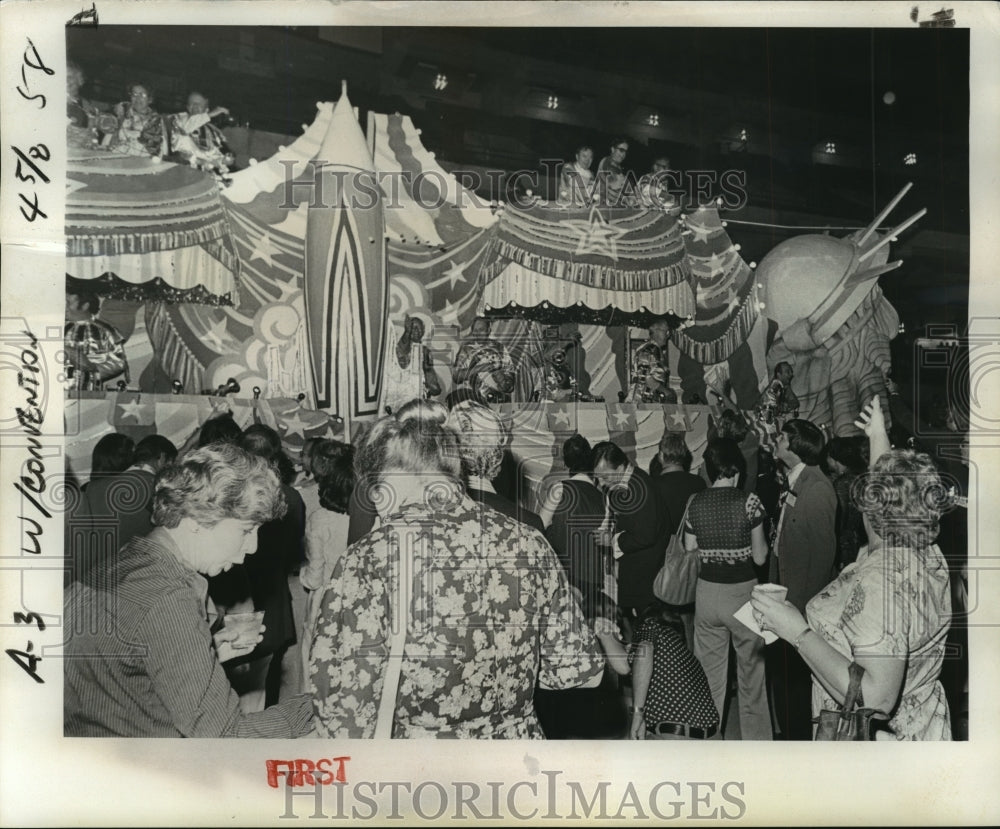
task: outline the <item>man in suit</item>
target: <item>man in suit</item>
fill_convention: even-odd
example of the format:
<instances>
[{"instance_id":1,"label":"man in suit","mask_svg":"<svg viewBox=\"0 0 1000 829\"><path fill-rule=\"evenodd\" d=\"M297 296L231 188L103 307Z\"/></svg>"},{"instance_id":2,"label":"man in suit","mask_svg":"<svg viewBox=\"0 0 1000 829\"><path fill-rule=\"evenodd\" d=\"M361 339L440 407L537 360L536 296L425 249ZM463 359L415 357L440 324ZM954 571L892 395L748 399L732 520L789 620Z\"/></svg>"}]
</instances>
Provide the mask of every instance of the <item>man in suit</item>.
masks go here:
<instances>
[{"instance_id":1,"label":"man in suit","mask_svg":"<svg viewBox=\"0 0 1000 829\"><path fill-rule=\"evenodd\" d=\"M823 434L813 423L801 419L786 421L776 441L775 456L787 469L788 489L782 498L770 567L770 581L788 587L787 600L803 613L809 600L832 580L836 546L836 495L832 484L818 466L824 444ZM771 647L776 711L780 730L786 740L812 740L811 705L811 673L793 646L780 640Z\"/></svg>"},{"instance_id":2,"label":"man in suit","mask_svg":"<svg viewBox=\"0 0 1000 829\"><path fill-rule=\"evenodd\" d=\"M630 462L624 452L614 443L607 441L596 444L593 451L594 475L607 491L610 506L615 522L615 531L610 540L614 556L619 562L618 585L618 602L626 620L633 620L654 600L653 583L662 564L669 535L667 512L659 491L648 474Z\"/></svg>"}]
</instances>

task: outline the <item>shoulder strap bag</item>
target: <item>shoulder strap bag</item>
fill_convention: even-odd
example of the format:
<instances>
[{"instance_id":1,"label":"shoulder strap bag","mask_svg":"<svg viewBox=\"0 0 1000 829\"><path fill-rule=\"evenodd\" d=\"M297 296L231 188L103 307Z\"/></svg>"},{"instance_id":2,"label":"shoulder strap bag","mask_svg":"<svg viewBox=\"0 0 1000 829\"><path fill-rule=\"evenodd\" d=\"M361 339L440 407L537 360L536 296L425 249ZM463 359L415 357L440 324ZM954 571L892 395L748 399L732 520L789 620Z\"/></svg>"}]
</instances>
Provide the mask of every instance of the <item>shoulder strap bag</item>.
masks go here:
<instances>
[{"instance_id":1,"label":"shoulder strap bag","mask_svg":"<svg viewBox=\"0 0 1000 829\"><path fill-rule=\"evenodd\" d=\"M653 592L656 597L668 604L678 606L688 605L694 602L698 576L700 568L700 557L697 549L687 551L684 544L684 529L691 503L696 496L692 494L687 503L677 532L671 535L665 554L664 562L653 583Z\"/></svg>"}]
</instances>

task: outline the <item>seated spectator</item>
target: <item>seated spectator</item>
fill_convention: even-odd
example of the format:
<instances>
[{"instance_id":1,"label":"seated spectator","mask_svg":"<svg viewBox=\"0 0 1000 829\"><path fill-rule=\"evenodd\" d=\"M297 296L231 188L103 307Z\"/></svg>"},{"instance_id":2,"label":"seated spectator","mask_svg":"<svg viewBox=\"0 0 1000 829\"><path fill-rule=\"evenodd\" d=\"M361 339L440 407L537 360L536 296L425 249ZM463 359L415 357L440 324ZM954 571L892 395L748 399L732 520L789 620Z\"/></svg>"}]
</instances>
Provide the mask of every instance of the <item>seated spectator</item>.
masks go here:
<instances>
[{"instance_id":1,"label":"seated spectator","mask_svg":"<svg viewBox=\"0 0 1000 829\"><path fill-rule=\"evenodd\" d=\"M623 164L630 145L627 140L623 137L614 140L611 145L609 155L602 158L598 165L597 176L597 191L602 204L610 206L622 206L628 203L631 196L627 189L627 180Z\"/></svg>"},{"instance_id":2,"label":"seated spectator","mask_svg":"<svg viewBox=\"0 0 1000 829\"><path fill-rule=\"evenodd\" d=\"M206 595L205 575L215 575L239 563L254 551L257 526L281 516L285 509L277 476L265 461L227 444L195 451L160 474L154 493L153 530L148 537L133 539L121 555L126 565L105 567L89 584L73 583L66 593L67 640L64 660L64 736L149 737L298 737L310 731L310 700L305 694L255 715L244 715L221 664L240 652L232 630L212 630L219 621Z\"/></svg>"},{"instance_id":3,"label":"seated spectator","mask_svg":"<svg viewBox=\"0 0 1000 829\"><path fill-rule=\"evenodd\" d=\"M657 601L644 610L637 625L631 650L632 672L633 713L629 735L634 740L655 739L711 739L719 733L720 720L704 670L686 645L683 627L678 617L667 605Z\"/></svg>"},{"instance_id":4,"label":"seated spectator","mask_svg":"<svg viewBox=\"0 0 1000 829\"><path fill-rule=\"evenodd\" d=\"M459 434L459 450L463 472L466 478L466 492L477 503L496 510L540 531L544 528L541 519L533 512L497 493L492 482L499 472L505 451L510 441L509 430L497 414L487 406L471 401L464 401L451 410L447 424Z\"/></svg>"},{"instance_id":5,"label":"seated spectator","mask_svg":"<svg viewBox=\"0 0 1000 829\"><path fill-rule=\"evenodd\" d=\"M463 492L457 433L446 426L430 427L426 420L377 420L358 452L376 494L368 499L379 505L382 524L348 549L338 563L321 603L310 673L319 732L322 737L372 738L378 730L397 738L451 738L535 739L543 737L531 700L537 682L559 689L583 685L601 675L604 662L569 589L566 577L542 534L492 509L483 509ZM410 596L421 597L418 616L410 619Z\"/></svg>"},{"instance_id":6,"label":"seated spectator","mask_svg":"<svg viewBox=\"0 0 1000 829\"><path fill-rule=\"evenodd\" d=\"M574 161L564 165L560 172L558 202L569 206L582 207L589 206L593 200L594 182L594 174L591 168L594 157L593 149L587 145L581 145L576 149Z\"/></svg>"},{"instance_id":7,"label":"seated spectator","mask_svg":"<svg viewBox=\"0 0 1000 829\"><path fill-rule=\"evenodd\" d=\"M148 88L141 84L134 84L129 87L129 100L115 105L115 113L120 123L117 133L111 142L110 147L114 151L128 155L162 158L167 154L166 137L162 116L153 109L154 96Z\"/></svg>"},{"instance_id":8,"label":"seated spectator","mask_svg":"<svg viewBox=\"0 0 1000 829\"><path fill-rule=\"evenodd\" d=\"M66 297L66 322L64 332L64 340L67 364L66 371L70 390L102 391L105 382L121 375L127 384L130 380L129 369L124 347L125 338L112 325L97 318L101 302L99 296L94 292L68 287Z\"/></svg>"},{"instance_id":9,"label":"seated spectator","mask_svg":"<svg viewBox=\"0 0 1000 829\"><path fill-rule=\"evenodd\" d=\"M656 158L650 172L643 175L639 180L637 198L640 205L649 208L669 209L676 206L676 200L669 190L671 183L669 178L670 168L670 160L664 156Z\"/></svg>"},{"instance_id":10,"label":"seated spectator","mask_svg":"<svg viewBox=\"0 0 1000 829\"><path fill-rule=\"evenodd\" d=\"M186 111L171 116L168 121L170 152L181 161L203 169L225 175L233 165L234 157L221 130L211 122L219 115L229 115L229 110L224 107L216 107L210 110L208 99L196 90L188 96Z\"/></svg>"},{"instance_id":11,"label":"seated spectator","mask_svg":"<svg viewBox=\"0 0 1000 829\"><path fill-rule=\"evenodd\" d=\"M91 149L99 143L97 125L101 114L99 108L92 102L82 97L80 92L85 80L84 73L78 65L72 62L67 62L66 88L67 92L67 146L87 149Z\"/></svg>"}]
</instances>

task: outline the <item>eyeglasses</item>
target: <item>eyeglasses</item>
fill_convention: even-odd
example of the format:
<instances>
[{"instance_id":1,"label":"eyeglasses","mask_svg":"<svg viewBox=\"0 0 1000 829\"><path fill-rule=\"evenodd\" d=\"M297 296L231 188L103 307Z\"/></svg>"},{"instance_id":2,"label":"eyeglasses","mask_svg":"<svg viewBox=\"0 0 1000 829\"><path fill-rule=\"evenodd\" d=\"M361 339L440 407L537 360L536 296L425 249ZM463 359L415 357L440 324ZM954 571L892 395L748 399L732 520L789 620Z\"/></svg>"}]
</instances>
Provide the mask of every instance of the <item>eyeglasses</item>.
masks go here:
<instances>
[{"instance_id":1,"label":"eyeglasses","mask_svg":"<svg viewBox=\"0 0 1000 829\"><path fill-rule=\"evenodd\" d=\"M615 151L623 152L627 152L629 147L625 146L617 146L612 148Z\"/></svg>"}]
</instances>

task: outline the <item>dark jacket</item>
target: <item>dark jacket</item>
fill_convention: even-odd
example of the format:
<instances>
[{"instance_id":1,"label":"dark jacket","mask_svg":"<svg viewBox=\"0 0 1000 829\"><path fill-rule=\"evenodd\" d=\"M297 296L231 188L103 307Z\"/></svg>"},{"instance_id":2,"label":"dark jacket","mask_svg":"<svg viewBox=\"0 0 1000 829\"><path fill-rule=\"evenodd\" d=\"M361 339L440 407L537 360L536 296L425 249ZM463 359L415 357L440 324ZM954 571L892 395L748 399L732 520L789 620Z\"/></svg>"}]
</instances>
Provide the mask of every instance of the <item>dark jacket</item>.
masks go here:
<instances>
[{"instance_id":1,"label":"dark jacket","mask_svg":"<svg viewBox=\"0 0 1000 829\"><path fill-rule=\"evenodd\" d=\"M788 588L787 599L803 613L808 601L828 584L833 577L836 548L836 522L837 500L833 485L818 467L807 465L800 474L786 502L783 519L779 515L780 529L770 563L770 580Z\"/></svg>"},{"instance_id":2,"label":"dark jacket","mask_svg":"<svg viewBox=\"0 0 1000 829\"><path fill-rule=\"evenodd\" d=\"M661 567L669 535L667 511L659 488L645 471L634 466L626 490L612 490L608 497L615 519L615 532L619 534L617 544L622 553L619 563L619 605L623 608L645 608L654 598L652 587L656 575Z\"/></svg>"}]
</instances>

